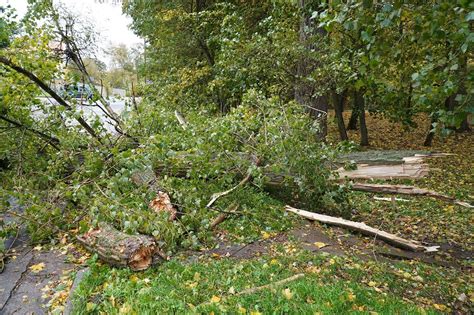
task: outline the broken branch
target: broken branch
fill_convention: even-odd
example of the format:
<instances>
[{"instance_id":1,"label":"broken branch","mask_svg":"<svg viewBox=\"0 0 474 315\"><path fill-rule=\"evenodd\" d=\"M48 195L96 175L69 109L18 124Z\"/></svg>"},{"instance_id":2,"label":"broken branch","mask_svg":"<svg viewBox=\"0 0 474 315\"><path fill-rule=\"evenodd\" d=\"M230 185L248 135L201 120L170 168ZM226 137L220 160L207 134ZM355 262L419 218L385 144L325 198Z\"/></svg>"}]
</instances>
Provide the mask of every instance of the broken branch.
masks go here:
<instances>
[{"instance_id":1,"label":"broken branch","mask_svg":"<svg viewBox=\"0 0 474 315\"><path fill-rule=\"evenodd\" d=\"M247 289L237 293L236 292L236 296L251 294L267 289L276 287L294 281L303 277L304 277L304 274L300 273L276 282L269 284L257 287Z\"/></svg>"},{"instance_id":2,"label":"broken branch","mask_svg":"<svg viewBox=\"0 0 474 315\"><path fill-rule=\"evenodd\" d=\"M177 119L179 123L185 131L187 128L187 123L184 117L179 111L175 110L174 114Z\"/></svg>"},{"instance_id":3,"label":"broken branch","mask_svg":"<svg viewBox=\"0 0 474 315\"><path fill-rule=\"evenodd\" d=\"M220 213L211 223L210 226L211 229L213 229L218 225L224 221L228 216L232 214L236 214L236 212L239 207L239 205L237 204L232 204L229 208L229 210L225 212Z\"/></svg>"},{"instance_id":4,"label":"broken branch","mask_svg":"<svg viewBox=\"0 0 474 315\"><path fill-rule=\"evenodd\" d=\"M412 186L400 185L379 184L375 184L353 183L351 190L376 193L398 194L413 195L422 196L426 196L454 203L455 204L470 208L473 208L474 206L466 202L458 200L452 197L438 193L433 191Z\"/></svg>"},{"instance_id":5,"label":"broken branch","mask_svg":"<svg viewBox=\"0 0 474 315\"><path fill-rule=\"evenodd\" d=\"M397 247L413 251L433 251L434 247L429 247L423 246L414 241L407 240L390 233L371 227L361 222L356 222L335 217L315 213L294 208L286 205L285 210L296 214L308 219L318 221L326 224L338 226L359 232L365 235L373 236Z\"/></svg>"},{"instance_id":6,"label":"broken branch","mask_svg":"<svg viewBox=\"0 0 474 315\"><path fill-rule=\"evenodd\" d=\"M240 181L237 185L228 190L222 192L216 193L213 194L211 199L207 205L206 204L206 208L210 208L218 199L229 194L241 186L242 186L246 183L251 179L251 174L249 171L245 178Z\"/></svg>"}]
</instances>

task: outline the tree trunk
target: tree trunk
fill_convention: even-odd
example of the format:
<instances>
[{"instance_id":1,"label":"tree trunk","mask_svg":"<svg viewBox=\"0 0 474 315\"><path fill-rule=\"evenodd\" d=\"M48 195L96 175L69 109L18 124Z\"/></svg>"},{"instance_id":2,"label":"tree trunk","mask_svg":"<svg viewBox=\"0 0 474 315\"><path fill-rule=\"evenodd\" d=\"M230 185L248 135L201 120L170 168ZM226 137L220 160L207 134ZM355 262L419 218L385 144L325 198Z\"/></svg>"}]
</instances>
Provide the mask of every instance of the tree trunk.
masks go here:
<instances>
[{"instance_id":1,"label":"tree trunk","mask_svg":"<svg viewBox=\"0 0 474 315\"><path fill-rule=\"evenodd\" d=\"M300 44L304 47L305 51L298 63L297 70L297 74L299 82L296 83L295 90L295 100L307 109L311 117L318 120L319 124L318 139L325 140L327 133L327 122L328 100L327 95L314 95L317 93L314 83L308 81L307 77L319 66L318 62L306 55L305 54L315 49L314 45L311 42L311 37L318 35L322 37L326 36L327 32L322 28L316 27L310 17L310 8L306 0L300 0L299 4L302 15L300 25L299 36Z\"/></svg>"},{"instance_id":2,"label":"tree trunk","mask_svg":"<svg viewBox=\"0 0 474 315\"><path fill-rule=\"evenodd\" d=\"M353 103L352 110L349 122L347 126L347 130L357 130L357 125L358 117L359 117L357 108L355 106L354 101Z\"/></svg>"},{"instance_id":3,"label":"tree trunk","mask_svg":"<svg viewBox=\"0 0 474 315\"><path fill-rule=\"evenodd\" d=\"M359 116L360 132L361 139L360 141L360 145L363 146L368 146L369 144L368 132L367 129L365 117L365 103L364 96L361 91L357 91L356 93L355 91L355 101Z\"/></svg>"},{"instance_id":4,"label":"tree trunk","mask_svg":"<svg viewBox=\"0 0 474 315\"><path fill-rule=\"evenodd\" d=\"M344 122L343 113L344 102L346 94L346 91L344 91L340 94L335 93L337 92L332 92L333 102L335 111L335 115L337 120L338 125L338 129L341 141L349 140L348 139L348 137Z\"/></svg>"},{"instance_id":5,"label":"tree trunk","mask_svg":"<svg viewBox=\"0 0 474 315\"><path fill-rule=\"evenodd\" d=\"M433 114L430 124L430 129L426 137L423 145L426 146L431 146L435 135L435 131L433 129L435 128L434 124L437 123L437 115Z\"/></svg>"},{"instance_id":6,"label":"tree trunk","mask_svg":"<svg viewBox=\"0 0 474 315\"><path fill-rule=\"evenodd\" d=\"M468 75L467 58L465 55L462 59L461 63L460 72L460 79L461 81L458 90L458 94L464 95L466 97L471 98L470 100L472 103L472 96L467 95L467 91L465 83ZM467 113L466 116L461 123L461 125L455 130L458 132L466 132L471 131L471 129L469 125L468 117ZM458 102L454 100L455 105L459 106L462 104L458 104Z\"/></svg>"},{"instance_id":7,"label":"tree trunk","mask_svg":"<svg viewBox=\"0 0 474 315\"><path fill-rule=\"evenodd\" d=\"M460 126L456 131L460 133L463 132L470 132L471 130L471 128L469 124L468 117L467 117L463 119Z\"/></svg>"},{"instance_id":8,"label":"tree trunk","mask_svg":"<svg viewBox=\"0 0 474 315\"><path fill-rule=\"evenodd\" d=\"M157 259L166 259L166 257L159 249L153 237L145 235L129 235L119 231L107 224L101 224L98 228L77 237L77 240L88 250L93 253L97 253L100 259L113 266L122 267L130 267L133 271L145 270Z\"/></svg>"},{"instance_id":9,"label":"tree trunk","mask_svg":"<svg viewBox=\"0 0 474 315\"><path fill-rule=\"evenodd\" d=\"M431 197L437 199L454 203L455 204L467 207L473 207L466 202L458 200L455 198L433 191L413 186L400 185L378 184L354 183L351 188L351 190L367 192L389 194L400 194Z\"/></svg>"}]
</instances>

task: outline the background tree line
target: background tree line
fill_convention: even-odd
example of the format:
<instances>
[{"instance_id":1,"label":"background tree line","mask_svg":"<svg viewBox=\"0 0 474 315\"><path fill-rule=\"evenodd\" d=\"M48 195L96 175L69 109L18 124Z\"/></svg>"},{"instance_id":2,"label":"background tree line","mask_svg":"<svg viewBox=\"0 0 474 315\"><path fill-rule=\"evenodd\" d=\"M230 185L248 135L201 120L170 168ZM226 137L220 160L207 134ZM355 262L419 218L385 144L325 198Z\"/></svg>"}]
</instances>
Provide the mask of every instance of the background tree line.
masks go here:
<instances>
[{"instance_id":1,"label":"background tree line","mask_svg":"<svg viewBox=\"0 0 474 315\"><path fill-rule=\"evenodd\" d=\"M186 109L208 107L223 114L240 104L243 96L250 89L256 89L268 96L277 95L286 101L294 100L305 106L314 117L321 117L320 138L325 136L325 113L330 108L335 109L341 140L347 140L346 128L360 128L362 146L369 143L368 132L365 122L365 112L378 113L412 127L414 114L425 113L431 117L433 131L465 130L469 128L467 117L473 110L472 42L473 4L469 1L304 1L216 1L204 0L182 1L130 1L123 1L123 8L133 19L133 29L147 41L146 52L149 61L143 75L150 77L158 92L177 108ZM350 122L344 123L341 112L344 108L353 110ZM430 145L434 132L427 135L425 144Z\"/></svg>"}]
</instances>

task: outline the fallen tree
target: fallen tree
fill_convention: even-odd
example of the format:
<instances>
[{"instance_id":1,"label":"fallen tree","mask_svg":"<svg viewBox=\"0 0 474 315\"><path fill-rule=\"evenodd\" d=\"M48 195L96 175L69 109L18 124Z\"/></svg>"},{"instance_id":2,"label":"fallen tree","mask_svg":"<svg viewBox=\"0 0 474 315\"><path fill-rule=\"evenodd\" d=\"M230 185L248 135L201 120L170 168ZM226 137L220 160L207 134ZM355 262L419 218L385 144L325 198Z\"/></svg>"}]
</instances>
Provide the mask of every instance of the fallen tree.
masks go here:
<instances>
[{"instance_id":1,"label":"fallen tree","mask_svg":"<svg viewBox=\"0 0 474 315\"><path fill-rule=\"evenodd\" d=\"M296 214L308 219L331 225L338 226L359 232L365 235L373 236L395 246L412 251L436 251L437 246L428 247L421 245L417 242L408 240L395 235L369 226L361 222L356 222L335 217L315 213L294 208L286 205L285 210Z\"/></svg>"},{"instance_id":2,"label":"fallen tree","mask_svg":"<svg viewBox=\"0 0 474 315\"><path fill-rule=\"evenodd\" d=\"M464 201L457 200L456 198L433 191L413 186L400 185L380 184L355 183L347 189L358 191L376 193L399 194L430 197L456 204L464 207L473 208L474 206ZM271 165L261 166L264 179L263 183L266 190L280 190L287 187L296 180L296 176L293 174L278 173L271 170ZM175 177L188 177L193 164L185 159L190 155L184 155L177 158L180 162L178 167L172 167L162 164L156 166L155 170L158 176L167 175ZM211 205L221 197L229 194L237 188L251 181L249 174L242 178L245 173L243 170L235 169L236 177L241 177L242 179L236 186L226 191L219 193L213 195L209 203ZM246 155L242 153L235 153L240 158L246 158L254 162L256 158L250 155ZM262 163L260 160L258 163Z\"/></svg>"},{"instance_id":3,"label":"fallen tree","mask_svg":"<svg viewBox=\"0 0 474 315\"><path fill-rule=\"evenodd\" d=\"M107 224L101 223L98 228L90 231L76 238L89 252L97 253L100 259L113 266L122 267L129 267L135 271L145 270L157 261L167 259L166 255L159 249L153 237L145 235L130 235L119 231Z\"/></svg>"}]
</instances>

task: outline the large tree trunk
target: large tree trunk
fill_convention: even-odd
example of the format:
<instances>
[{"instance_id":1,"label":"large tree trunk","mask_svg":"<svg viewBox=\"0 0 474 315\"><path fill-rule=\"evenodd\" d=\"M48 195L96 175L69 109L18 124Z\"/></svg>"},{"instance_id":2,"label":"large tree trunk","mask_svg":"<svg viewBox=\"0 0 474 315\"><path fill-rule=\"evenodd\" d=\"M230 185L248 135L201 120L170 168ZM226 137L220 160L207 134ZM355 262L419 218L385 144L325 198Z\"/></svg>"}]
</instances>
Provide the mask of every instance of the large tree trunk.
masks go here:
<instances>
[{"instance_id":1,"label":"large tree trunk","mask_svg":"<svg viewBox=\"0 0 474 315\"><path fill-rule=\"evenodd\" d=\"M348 140L348 137L344 122L343 113L344 102L346 94L346 91L344 91L340 94L335 93L337 92L332 92L333 101L335 112L336 120L337 118L338 129L341 141Z\"/></svg>"},{"instance_id":2,"label":"large tree trunk","mask_svg":"<svg viewBox=\"0 0 474 315\"><path fill-rule=\"evenodd\" d=\"M368 146L369 144L368 132L367 129L365 117L365 103L364 96L361 91L356 91L355 94L354 100L358 111L360 128L360 134L361 138L360 143L361 146Z\"/></svg>"},{"instance_id":3,"label":"large tree trunk","mask_svg":"<svg viewBox=\"0 0 474 315\"><path fill-rule=\"evenodd\" d=\"M328 100L326 95L319 96L315 95L317 93L314 83L308 81L307 78L318 66L318 62L304 54L299 61L297 69L299 83L298 81L295 87L295 100L305 108L313 118L318 120L320 126L318 134L318 139L325 140L327 133L327 122ZM311 43L312 39L315 35L322 37L326 36L326 32L323 28L319 28L314 25L314 21L310 19L310 11L312 12L306 0L300 0L299 4L302 15L300 24L299 37L300 43L305 49L305 54L315 49L314 45Z\"/></svg>"},{"instance_id":4,"label":"large tree trunk","mask_svg":"<svg viewBox=\"0 0 474 315\"><path fill-rule=\"evenodd\" d=\"M145 235L129 235L119 231L107 224L102 224L97 228L76 238L87 250L93 253L97 253L100 259L113 266L122 267L130 267L133 271L145 270L157 259L166 259L166 257L159 249L153 237Z\"/></svg>"},{"instance_id":5,"label":"large tree trunk","mask_svg":"<svg viewBox=\"0 0 474 315\"><path fill-rule=\"evenodd\" d=\"M353 102L352 110L350 118L347 126L347 130L357 130L357 125L358 117L359 117L357 108L355 106L355 102Z\"/></svg>"},{"instance_id":6,"label":"large tree trunk","mask_svg":"<svg viewBox=\"0 0 474 315\"><path fill-rule=\"evenodd\" d=\"M458 93L456 94L465 95L463 96L470 98L466 101L468 102L472 102L473 100L472 96L468 95L466 87L466 82L465 84L468 74L467 58L465 55L462 59L461 63L460 72L460 79L461 81L458 89ZM458 132L466 132L471 131L471 127L470 129L467 113L466 116L461 123L461 125L455 130ZM454 101L456 106L460 106L457 101Z\"/></svg>"}]
</instances>

